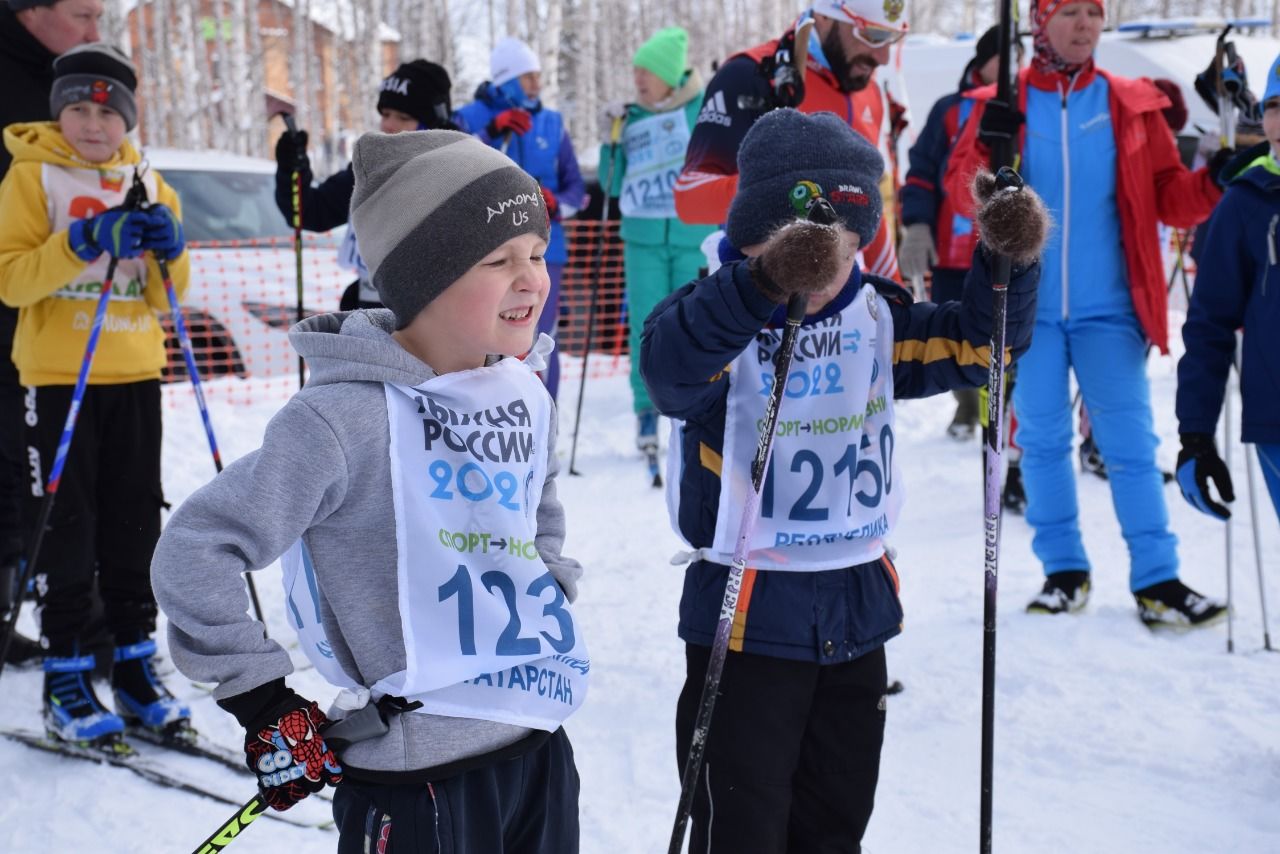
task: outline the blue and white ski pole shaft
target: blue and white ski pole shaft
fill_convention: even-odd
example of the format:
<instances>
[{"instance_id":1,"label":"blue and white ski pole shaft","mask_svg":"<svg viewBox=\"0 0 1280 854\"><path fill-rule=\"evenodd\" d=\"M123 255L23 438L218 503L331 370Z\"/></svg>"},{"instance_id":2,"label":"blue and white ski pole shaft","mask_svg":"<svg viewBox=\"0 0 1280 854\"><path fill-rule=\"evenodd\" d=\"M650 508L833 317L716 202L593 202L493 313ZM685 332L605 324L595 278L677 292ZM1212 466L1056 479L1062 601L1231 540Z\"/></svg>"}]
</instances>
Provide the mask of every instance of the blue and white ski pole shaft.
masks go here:
<instances>
[{"instance_id":1,"label":"blue and white ski pole shaft","mask_svg":"<svg viewBox=\"0 0 1280 854\"><path fill-rule=\"evenodd\" d=\"M174 327L183 355L217 473L221 473L223 467L208 407L189 335L181 308L166 261L157 254L155 258L160 272L171 311ZM245 577L255 617L263 624L264 633L267 633L266 622L252 575L246 572Z\"/></svg>"}]
</instances>

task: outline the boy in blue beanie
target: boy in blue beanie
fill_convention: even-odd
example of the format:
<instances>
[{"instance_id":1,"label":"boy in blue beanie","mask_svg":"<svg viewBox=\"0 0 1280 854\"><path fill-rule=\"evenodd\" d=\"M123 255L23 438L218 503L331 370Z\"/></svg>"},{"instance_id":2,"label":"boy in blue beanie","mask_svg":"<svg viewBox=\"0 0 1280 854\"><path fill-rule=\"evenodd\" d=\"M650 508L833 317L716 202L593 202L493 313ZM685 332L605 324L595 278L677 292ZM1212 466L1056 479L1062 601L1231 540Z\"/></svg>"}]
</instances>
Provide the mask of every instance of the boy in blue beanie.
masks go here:
<instances>
[{"instance_id":1,"label":"boy in blue beanie","mask_svg":"<svg viewBox=\"0 0 1280 854\"><path fill-rule=\"evenodd\" d=\"M1273 338L1280 330L1280 158L1280 57L1269 69L1262 104L1262 126L1267 141L1252 151L1246 167L1231 180L1210 221L1183 332L1185 352L1178 365L1177 415L1182 446L1177 462L1177 479L1184 498L1199 510L1222 520L1230 517L1229 509L1213 499L1208 487L1211 480L1223 502L1235 499L1230 473L1216 451L1214 435L1236 349L1236 329L1244 328L1240 373L1242 405L1241 440L1254 443L1270 495L1280 517L1280 351Z\"/></svg>"},{"instance_id":2,"label":"boy in blue beanie","mask_svg":"<svg viewBox=\"0 0 1280 854\"><path fill-rule=\"evenodd\" d=\"M803 293L808 299L760 505L702 771L693 802L691 850L717 852L858 851L874 801L885 718L886 665L883 645L902 629L897 576L887 546L904 496L895 459L894 399L930 395L986 381L991 329L991 251L1016 259L1008 294L1008 359L1028 347L1047 215L1030 189L992 191L994 178L983 176L977 217L983 231L961 302L913 304L909 294L890 280L860 272L855 254L880 226L882 160L875 148L832 114L780 109L762 116L745 136L738 159L740 177L721 249L724 267L662 301L645 323L641 371L657 409L679 422L673 436L669 503L674 528L695 550L680 604L679 635L686 642L687 678L676 711L678 761L687 755L743 507L751 490L749 469L770 390L787 299ZM841 221L832 227L797 221L818 198L831 204Z\"/></svg>"}]
</instances>

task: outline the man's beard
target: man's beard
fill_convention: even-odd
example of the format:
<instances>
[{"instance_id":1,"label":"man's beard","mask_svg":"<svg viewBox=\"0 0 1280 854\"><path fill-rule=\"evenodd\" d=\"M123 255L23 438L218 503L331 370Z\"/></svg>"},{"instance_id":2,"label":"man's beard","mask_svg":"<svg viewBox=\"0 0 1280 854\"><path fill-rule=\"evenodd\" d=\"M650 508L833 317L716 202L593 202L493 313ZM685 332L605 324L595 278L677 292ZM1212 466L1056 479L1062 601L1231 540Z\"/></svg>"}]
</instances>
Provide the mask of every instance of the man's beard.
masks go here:
<instances>
[{"instance_id":1,"label":"man's beard","mask_svg":"<svg viewBox=\"0 0 1280 854\"><path fill-rule=\"evenodd\" d=\"M822 48L833 73L842 90L849 93L860 91L866 87L870 81L871 76L878 64L867 55L860 55L852 60L847 56L836 27L832 27L822 42Z\"/></svg>"}]
</instances>

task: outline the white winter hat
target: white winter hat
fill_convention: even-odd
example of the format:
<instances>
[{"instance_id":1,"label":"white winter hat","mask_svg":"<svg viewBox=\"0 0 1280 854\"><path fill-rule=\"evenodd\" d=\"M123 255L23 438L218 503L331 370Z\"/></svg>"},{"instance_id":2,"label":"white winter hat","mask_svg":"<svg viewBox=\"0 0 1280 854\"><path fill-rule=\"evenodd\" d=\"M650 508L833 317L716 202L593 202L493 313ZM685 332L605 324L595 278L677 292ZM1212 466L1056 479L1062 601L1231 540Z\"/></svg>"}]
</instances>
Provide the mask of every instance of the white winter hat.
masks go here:
<instances>
[{"instance_id":1,"label":"white winter hat","mask_svg":"<svg viewBox=\"0 0 1280 854\"><path fill-rule=\"evenodd\" d=\"M812 11L816 14L831 18L843 23L855 23L864 22L871 25L906 32L908 27L907 0L813 0Z\"/></svg>"},{"instance_id":2,"label":"white winter hat","mask_svg":"<svg viewBox=\"0 0 1280 854\"><path fill-rule=\"evenodd\" d=\"M491 55L491 81L495 86L499 86L528 72L541 71L541 64L536 54L525 42L513 37L505 37L496 44Z\"/></svg>"}]
</instances>

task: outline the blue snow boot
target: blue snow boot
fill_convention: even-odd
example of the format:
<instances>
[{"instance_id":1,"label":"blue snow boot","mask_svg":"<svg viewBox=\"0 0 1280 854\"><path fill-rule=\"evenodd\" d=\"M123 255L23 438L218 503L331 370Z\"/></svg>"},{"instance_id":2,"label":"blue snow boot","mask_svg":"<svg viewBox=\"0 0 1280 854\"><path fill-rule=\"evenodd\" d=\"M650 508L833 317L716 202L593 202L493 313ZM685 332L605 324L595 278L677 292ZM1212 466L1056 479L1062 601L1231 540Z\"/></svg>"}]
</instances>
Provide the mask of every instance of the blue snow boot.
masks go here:
<instances>
[{"instance_id":1,"label":"blue snow boot","mask_svg":"<svg viewBox=\"0 0 1280 854\"><path fill-rule=\"evenodd\" d=\"M92 654L62 658L46 657L42 663L45 675L43 704L45 728L51 738L83 745L104 746L119 740L125 728L124 719L103 706L93 691L91 677L95 662Z\"/></svg>"},{"instance_id":2,"label":"blue snow boot","mask_svg":"<svg viewBox=\"0 0 1280 854\"><path fill-rule=\"evenodd\" d=\"M141 727L158 732L176 733L189 727L190 709L174 697L160 681L154 672L152 659L156 652L156 644L153 638L144 638L136 642L115 648L111 681L114 690L116 706L127 725L134 727Z\"/></svg>"},{"instance_id":3,"label":"blue snow boot","mask_svg":"<svg viewBox=\"0 0 1280 854\"><path fill-rule=\"evenodd\" d=\"M659 444L657 432L658 424L658 414L655 410L649 409L637 414L637 436L636 441L637 449L645 453L656 453Z\"/></svg>"}]
</instances>

